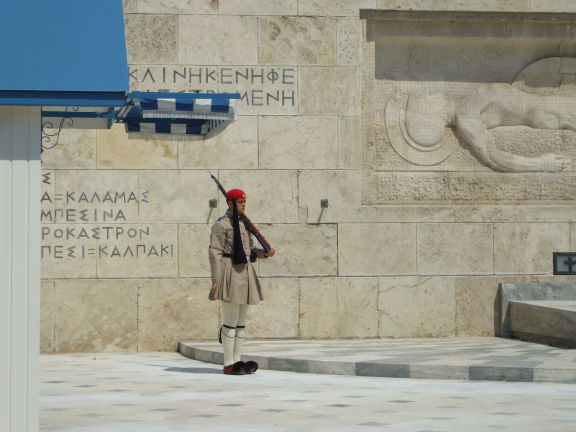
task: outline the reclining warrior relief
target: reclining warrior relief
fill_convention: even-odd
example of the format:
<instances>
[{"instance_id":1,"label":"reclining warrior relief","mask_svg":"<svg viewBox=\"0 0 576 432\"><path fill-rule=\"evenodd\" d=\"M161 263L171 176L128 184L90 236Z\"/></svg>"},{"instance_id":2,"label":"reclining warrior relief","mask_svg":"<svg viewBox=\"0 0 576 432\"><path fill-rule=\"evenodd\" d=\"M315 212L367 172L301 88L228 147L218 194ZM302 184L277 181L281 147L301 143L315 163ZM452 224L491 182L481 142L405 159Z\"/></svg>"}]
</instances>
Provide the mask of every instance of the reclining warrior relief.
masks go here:
<instances>
[{"instance_id":1,"label":"reclining warrior relief","mask_svg":"<svg viewBox=\"0 0 576 432\"><path fill-rule=\"evenodd\" d=\"M516 155L499 149L492 138L491 129L506 126L524 126L536 129L576 131L576 98L565 87L560 93L563 75L573 75L576 70L576 58L547 58L531 64L521 72L513 84L502 83L485 85L458 98L453 98L439 92L427 92L409 95L404 108L396 101L391 100L386 107L386 124L388 136L394 148L402 157L415 164L424 165L438 164L449 156L455 148L456 141L447 131L447 127L452 128L459 139L481 163L496 171L505 172L557 172L565 170L570 164L570 157L554 154L547 154L532 158ZM404 125L398 125L398 121L404 118Z\"/></svg>"}]
</instances>

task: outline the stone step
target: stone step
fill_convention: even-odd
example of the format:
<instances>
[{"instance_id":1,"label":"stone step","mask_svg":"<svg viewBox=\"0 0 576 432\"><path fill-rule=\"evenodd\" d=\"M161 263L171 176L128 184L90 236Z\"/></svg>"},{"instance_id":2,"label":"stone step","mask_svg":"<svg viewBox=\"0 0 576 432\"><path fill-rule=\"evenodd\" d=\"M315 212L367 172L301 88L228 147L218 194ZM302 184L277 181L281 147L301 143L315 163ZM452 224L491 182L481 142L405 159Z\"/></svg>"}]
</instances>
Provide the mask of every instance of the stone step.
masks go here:
<instances>
[{"instance_id":1,"label":"stone step","mask_svg":"<svg viewBox=\"0 0 576 432\"><path fill-rule=\"evenodd\" d=\"M534 301L510 301L509 306L511 336L522 340L541 343L564 348L576 348L576 300L536 300Z\"/></svg>"},{"instance_id":2,"label":"stone step","mask_svg":"<svg viewBox=\"0 0 576 432\"><path fill-rule=\"evenodd\" d=\"M421 379L544 382L576 383L576 350L558 348L511 339L482 337L457 338L401 339L302 340L248 340L245 344L242 360L256 360L262 369L309 373ZM179 342L178 350L185 356L193 359L223 365L222 346L216 342L194 342Z\"/></svg>"}]
</instances>

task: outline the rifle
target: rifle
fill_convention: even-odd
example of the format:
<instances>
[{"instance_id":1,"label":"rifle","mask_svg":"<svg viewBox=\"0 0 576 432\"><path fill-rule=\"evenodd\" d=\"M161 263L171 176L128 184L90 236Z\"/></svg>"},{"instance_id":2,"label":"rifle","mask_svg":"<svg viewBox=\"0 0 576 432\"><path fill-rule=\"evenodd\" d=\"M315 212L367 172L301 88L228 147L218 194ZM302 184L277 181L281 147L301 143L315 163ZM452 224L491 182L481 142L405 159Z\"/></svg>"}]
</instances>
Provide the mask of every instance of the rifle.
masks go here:
<instances>
[{"instance_id":1,"label":"rifle","mask_svg":"<svg viewBox=\"0 0 576 432\"><path fill-rule=\"evenodd\" d=\"M265 252L270 251L271 247L269 243L262 234L257 228L244 213L240 217L240 218L244 224L248 232L254 235L258 241L262 246ZM215 176L210 173L211 178L213 179L226 199L227 192L222 185Z\"/></svg>"}]
</instances>

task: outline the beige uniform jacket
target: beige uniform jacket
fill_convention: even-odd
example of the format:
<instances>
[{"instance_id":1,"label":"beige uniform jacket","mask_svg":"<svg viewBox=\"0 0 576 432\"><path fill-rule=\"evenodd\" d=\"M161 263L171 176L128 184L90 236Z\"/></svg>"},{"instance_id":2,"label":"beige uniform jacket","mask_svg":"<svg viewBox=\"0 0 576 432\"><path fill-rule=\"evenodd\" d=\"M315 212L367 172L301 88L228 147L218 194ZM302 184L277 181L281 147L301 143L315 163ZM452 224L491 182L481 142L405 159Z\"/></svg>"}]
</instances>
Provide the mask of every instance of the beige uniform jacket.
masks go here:
<instances>
[{"instance_id":1,"label":"beige uniform jacket","mask_svg":"<svg viewBox=\"0 0 576 432\"><path fill-rule=\"evenodd\" d=\"M246 229L243 223L239 223L243 247L248 260L247 264L232 265L232 258L223 257L222 254L233 254L233 246L232 211L228 210L226 214L218 219L213 225L210 238L209 255L211 269L212 283L217 282L217 288L213 295L211 294L210 299L221 300L232 303L241 304L258 304L263 298L262 291L258 277L249 258L252 249L257 253L258 258L264 258L263 249L254 249L253 237Z\"/></svg>"}]
</instances>

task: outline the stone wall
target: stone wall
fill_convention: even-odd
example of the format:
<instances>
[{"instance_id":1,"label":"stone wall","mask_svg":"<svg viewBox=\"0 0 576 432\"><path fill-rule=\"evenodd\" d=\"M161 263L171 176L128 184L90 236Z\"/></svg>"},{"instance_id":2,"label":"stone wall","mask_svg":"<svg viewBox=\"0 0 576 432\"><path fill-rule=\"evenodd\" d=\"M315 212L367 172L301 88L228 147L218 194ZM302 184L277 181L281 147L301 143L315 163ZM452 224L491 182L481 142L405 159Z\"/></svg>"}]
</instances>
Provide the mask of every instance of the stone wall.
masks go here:
<instances>
[{"instance_id":1,"label":"stone wall","mask_svg":"<svg viewBox=\"0 0 576 432\"><path fill-rule=\"evenodd\" d=\"M481 81L449 55L450 66L431 61L426 48L436 46L465 55L468 41L465 27L434 35L444 26L360 19L360 9L538 12L576 12L576 6L569 0L519 0L497 1L457 0L125 0L128 57L133 90L241 92L238 120L211 140L128 140L122 126L97 131L65 130L57 146L43 153L43 226L42 348L43 352L174 350L178 340L215 339L219 323L218 304L207 301L210 272L207 251L210 226L226 207L206 169L217 175L226 188L239 187L248 192L248 213L277 250L275 258L257 263L265 289L265 303L250 310L249 337L266 338L438 337L494 334L494 306L497 283L559 279L552 276L552 252L576 249L575 173L576 137L573 131L496 130L498 146L529 157L555 151L570 160L563 172L499 173L482 164L448 127L441 144L453 146L448 156L436 163L421 164L395 148L390 138L395 131L385 120L387 101L418 89L464 91L480 83L511 83L522 67L543 57L576 57L573 27L520 22L507 33L496 23L478 24L483 52L497 53L498 43L508 41L523 55L493 55ZM210 210L209 199L219 198L218 210ZM329 199L329 208L320 208L321 199Z\"/></svg>"}]
</instances>

